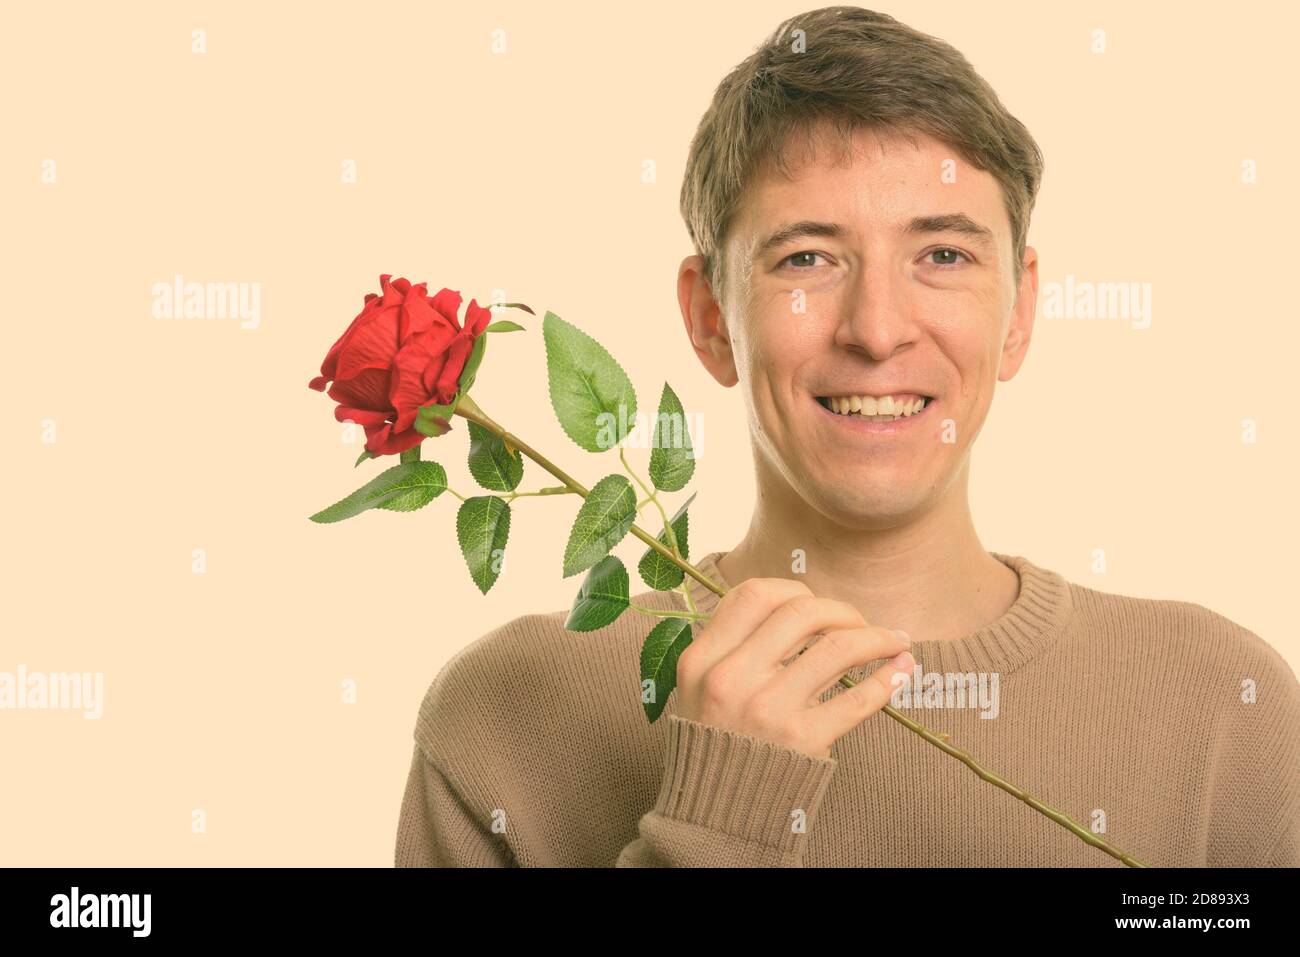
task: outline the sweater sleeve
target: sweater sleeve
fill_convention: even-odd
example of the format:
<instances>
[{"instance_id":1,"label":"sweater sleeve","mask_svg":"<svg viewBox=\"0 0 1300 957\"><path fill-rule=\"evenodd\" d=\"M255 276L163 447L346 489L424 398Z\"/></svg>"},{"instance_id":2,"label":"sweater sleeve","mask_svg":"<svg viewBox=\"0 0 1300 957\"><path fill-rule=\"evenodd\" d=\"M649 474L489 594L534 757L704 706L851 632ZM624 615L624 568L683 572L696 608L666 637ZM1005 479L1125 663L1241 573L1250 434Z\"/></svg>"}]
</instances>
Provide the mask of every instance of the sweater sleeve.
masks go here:
<instances>
[{"instance_id":1,"label":"sweater sleeve","mask_svg":"<svg viewBox=\"0 0 1300 957\"><path fill-rule=\"evenodd\" d=\"M418 743L415 747L400 812L396 842L395 863L397 867L509 867L515 864L506 843L495 835L471 814L449 780L426 756Z\"/></svg>"},{"instance_id":2,"label":"sweater sleeve","mask_svg":"<svg viewBox=\"0 0 1300 957\"><path fill-rule=\"evenodd\" d=\"M618 867L677 867L802 866L807 838L837 762L831 758L817 758L771 742L668 714L667 754L657 804L640 818L637 838L621 850L616 863Z\"/></svg>"},{"instance_id":3,"label":"sweater sleeve","mask_svg":"<svg viewBox=\"0 0 1300 957\"><path fill-rule=\"evenodd\" d=\"M1248 644L1239 664L1231 671L1230 700L1212 756L1207 867L1300 867L1300 686L1283 657L1252 633L1246 632ZM1251 694L1242 688L1248 678Z\"/></svg>"}]
</instances>

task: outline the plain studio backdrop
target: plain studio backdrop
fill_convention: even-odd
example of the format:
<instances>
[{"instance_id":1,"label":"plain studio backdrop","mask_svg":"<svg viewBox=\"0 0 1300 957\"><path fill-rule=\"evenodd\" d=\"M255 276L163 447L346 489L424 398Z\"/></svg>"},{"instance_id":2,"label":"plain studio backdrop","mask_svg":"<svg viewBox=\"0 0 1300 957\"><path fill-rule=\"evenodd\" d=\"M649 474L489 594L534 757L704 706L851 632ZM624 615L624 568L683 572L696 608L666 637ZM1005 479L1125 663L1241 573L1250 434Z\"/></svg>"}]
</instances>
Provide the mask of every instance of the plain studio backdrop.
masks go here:
<instances>
[{"instance_id":1,"label":"plain studio backdrop","mask_svg":"<svg viewBox=\"0 0 1300 957\"><path fill-rule=\"evenodd\" d=\"M389 864L420 698L445 661L494 626L526 612L567 608L583 577L561 578L561 557L576 498L516 500L505 573L486 597L473 584L455 543L456 499L446 494L415 514L375 512L332 526L307 520L380 470L346 441L329 400L306 384L383 272L476 298L527 302L539 315L505 312L529 331L493 337L473 394L486 411L588 484L618 467L567 440L548 406L540 316L548 308L597 337L624 364L648 410L667 380L705 428L704 453L689 488L666 497L672 511L692 492L692 554L733 547L746 529L753 493L742 395L711 380L688 349L675 296L675 267L691 251L677 200L689 140L721 77L804 4L667 2L595 8L581 3L141 3L127 7L82 2L8 8L0 34L4 302L5 620L0 671L103 673L102 717L51 709L0 710L0 864ZM1028 238L1041 254L1041 284L1136 283L1151 290L1150 322L1039 315L1025 367L997 395L973 456L972 507L982 541L1103 591L1199 602L1255 631L1297 667L1295 358L1300 349L1291 243L1297 204L1292 82L1297 14L1286 4L1242 3L1214 17L1178 3L975 4L926 1L882 9L962 50L1042 145L1047 171ZM154 287L177 279L257 290L256 318L156 316ZM470 492L465 423L425 446L458 491ZM554 484L530 463L521 488ZM629 539L615 553L634 561L644 547ZM647 450L628 454L644 475Z\"/></svg>"}]
</instances>

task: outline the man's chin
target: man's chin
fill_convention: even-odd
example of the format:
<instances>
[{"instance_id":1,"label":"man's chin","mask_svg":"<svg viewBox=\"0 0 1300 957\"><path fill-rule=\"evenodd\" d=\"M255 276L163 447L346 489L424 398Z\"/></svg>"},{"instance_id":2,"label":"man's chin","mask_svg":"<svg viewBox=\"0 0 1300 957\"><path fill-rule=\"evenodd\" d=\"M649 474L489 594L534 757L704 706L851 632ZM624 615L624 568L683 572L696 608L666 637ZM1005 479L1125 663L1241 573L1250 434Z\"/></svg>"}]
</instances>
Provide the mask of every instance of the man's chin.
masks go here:
<instances>
[{"instance_id":1,"label":"man's chin","mask_svg":"<svg viewBox=\"0 0 1300 957\"><path fill-rule=\"evenodd\" d=\"M805 496L814 495L817 509L841 527L865 531L891 528L907 522L925 510L924 498L918 491L906 487L872 486L852 486L844 481L805 491Z\"/></svg>"}]
</instances>

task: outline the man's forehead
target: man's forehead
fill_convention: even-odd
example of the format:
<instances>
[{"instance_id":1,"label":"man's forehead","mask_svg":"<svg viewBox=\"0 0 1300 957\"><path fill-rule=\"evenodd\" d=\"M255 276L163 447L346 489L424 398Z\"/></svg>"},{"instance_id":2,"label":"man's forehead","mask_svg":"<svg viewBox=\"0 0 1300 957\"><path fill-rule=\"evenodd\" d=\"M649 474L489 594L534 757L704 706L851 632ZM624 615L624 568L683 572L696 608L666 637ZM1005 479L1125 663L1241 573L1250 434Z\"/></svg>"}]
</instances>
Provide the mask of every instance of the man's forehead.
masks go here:
<instances>
[{"instance_id":1,"label":"man's forehead","mask_svg":"<svg viewBox=\"0 0 1300 957\"><path fill-rule=\"evenodd\" d=\"M919 133L910 141L899 136L879 137L864 130L854 141L854 152L843 163L839 154L818 149L816 161L790 166L788 177L772 167L761 170L750 184L735 223L732 244L745 259L758 256L787 239L821 235L846 235L865 229L889 228L901 234L949 231L961 233L974 243L994 250L1000 232L1009 232L1010 224L999 183L991 174L965 163L949 145ZM838 232L819 227L829 224L840 228Z\"/></svg>"}]
</instances>

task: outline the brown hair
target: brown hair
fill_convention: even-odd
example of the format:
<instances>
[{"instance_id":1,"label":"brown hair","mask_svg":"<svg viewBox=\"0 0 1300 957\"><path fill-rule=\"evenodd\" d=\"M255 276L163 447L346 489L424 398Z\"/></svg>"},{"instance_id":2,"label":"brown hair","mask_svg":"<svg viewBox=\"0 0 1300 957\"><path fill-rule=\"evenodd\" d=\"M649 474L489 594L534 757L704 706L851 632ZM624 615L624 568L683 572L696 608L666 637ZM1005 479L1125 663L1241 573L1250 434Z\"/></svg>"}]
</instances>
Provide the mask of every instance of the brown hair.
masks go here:
<instances>
[{"instance_id":1,"label":"brown hair","mask_svg":"<svg viewBox=\"0 0 1300 957\"><path fill-rule=\"evenodd\" d=\"M784 21L764 44L728 74L719 85L691 143L680 199L681 213L717 298L721 296L725 236L748 183L769 162L789 177L784 150L793 132L802 131L810 137L819 120L833 122L848 150L854 130L866 127L911 138L921 132L949 145L968 163L993 175L1002 187L1013 239L1015 280L1018 287L1029 220L1043 173L1042 152L1024 125L1007 111L992 88L954 47L881 13L848 5L813 10Z\"/></svg>"}]
</instances>

